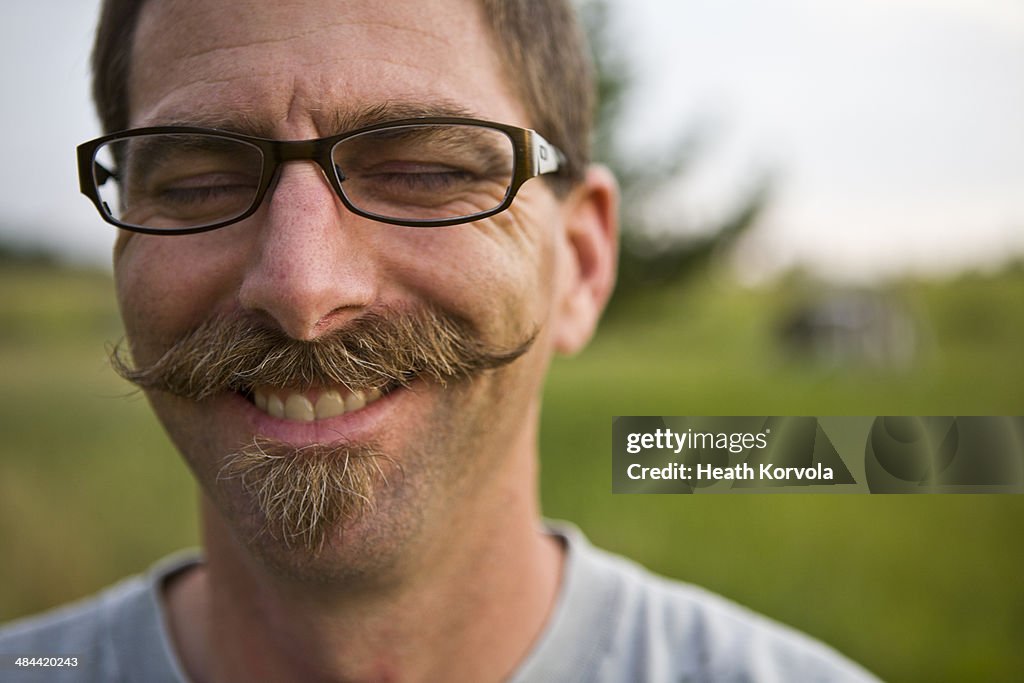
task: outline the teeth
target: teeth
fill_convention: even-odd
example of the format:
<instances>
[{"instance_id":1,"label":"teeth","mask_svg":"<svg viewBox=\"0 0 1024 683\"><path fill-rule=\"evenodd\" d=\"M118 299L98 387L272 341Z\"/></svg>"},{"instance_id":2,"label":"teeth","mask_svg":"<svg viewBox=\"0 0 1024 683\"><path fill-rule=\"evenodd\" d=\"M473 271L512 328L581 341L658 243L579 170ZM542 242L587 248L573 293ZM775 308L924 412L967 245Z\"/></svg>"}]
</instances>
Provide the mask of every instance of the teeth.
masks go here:
<instances>
[{"instance_id":1,"label":"teeth","mask_svg":"<svg viewBox=\"0 0 1024 683\"><path fill-rule=\"evenodd\" d=\"M345 408L346 412L351 412L363 408L366 404L366 399L361 391L357 391L350 394L345 400Z\"/></svg>"},{"instance_id":2,"label":"teeth","mask_svg":"<svg viewBox=\"0 0 1024 683\"><path fill-rule=\"evenodd\" d=\"M253 389L253 402L259 409L275 418L301 422L309 422L326 419L358 410L380 399L383 394L379 389L373 388L360 391L328 390L315 397L315 403L307 394L284 390L283 398L271 389L263 387Z\"/></svg>"},{"instance_id":3,"label":"teeth","mask_svg":"<svg viewBox=\"0 0 1024 683\"><path fill-rule=\"evenodd\" d=\"M284 406L286 418L290 420L309 422L315 420L314 406L306 397L300 394L292 394L288 396Z\"/></svg>"},{"instance_id":4,"label":"teeth","mask_svg":"<svg viewBox=\"0 0 1024 683\"><path fill-rule=\"evenodd\" d=\"M283 419L285 415L284 405L280 398L275 395L269 395L267 403L267 413L276 418Z\"/></svg>"},{"instance_id":5,"label":"teeth","mask_svg":"<svg viewBox=\"0 0 1024 683\"><path fill-rule=\"evenodd\" d=\"M323 419L340 415L346 411L346 404L339 392L332 390L321 395L316 402L315 411L317 419Z\"/></svg>"}]
</instances>

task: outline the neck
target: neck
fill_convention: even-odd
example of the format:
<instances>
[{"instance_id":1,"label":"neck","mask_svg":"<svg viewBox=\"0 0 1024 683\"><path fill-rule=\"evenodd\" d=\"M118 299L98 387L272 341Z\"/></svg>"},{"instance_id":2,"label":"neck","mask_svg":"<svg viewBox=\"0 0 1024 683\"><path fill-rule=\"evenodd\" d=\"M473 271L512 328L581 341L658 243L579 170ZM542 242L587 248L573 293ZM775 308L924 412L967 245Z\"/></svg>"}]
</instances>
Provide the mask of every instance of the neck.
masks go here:
<instances>
[{"instance_id":1,"label":"neck","mask_svg":"<svg viewBox=\"0 0 1024 683\"><path fill-rule=\"evenodd\" d=\"M196 683L247 681L419 681L452 680L495 681L506 679L525 657L540 634L556 598L562 555L558 542L540 530L534 452L532 445L524 444L530 456L514 458L486 492L463 501L456 512L421 530L422 543L413 543L411 558L387 580L368 586L359 582L299 582L270 570L237 542L211 503L204 498L202 505L207 562L168 588L169 614L173 636L187 672Z\"/></svg>"}]
</instances>

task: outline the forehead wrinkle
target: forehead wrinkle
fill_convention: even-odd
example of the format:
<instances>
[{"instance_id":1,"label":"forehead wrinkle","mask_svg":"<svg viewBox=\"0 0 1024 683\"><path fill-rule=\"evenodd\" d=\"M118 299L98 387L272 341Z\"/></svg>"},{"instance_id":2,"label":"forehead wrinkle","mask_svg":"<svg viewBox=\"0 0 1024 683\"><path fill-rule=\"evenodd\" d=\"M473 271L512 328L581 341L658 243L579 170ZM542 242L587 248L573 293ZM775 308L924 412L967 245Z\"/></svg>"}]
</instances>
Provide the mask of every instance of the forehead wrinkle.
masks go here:
<instances>
[{"instance_id":1,"label":"forehead wrinkle","mask_svg":"<svg viewBox=\"0 0 1024 683\"><path fill-rule=\"evenodd\" d=\"M135 61L157 86L156 97L142 97L137 74L133 74L131 109L144 115L131 121L134 126L170 124L199 125L267 138L293 140L338 134L391 119L425 116L459 116L530 125L516 97L510 91L500 59L495 60L498 70L466 89L463 79L452 80L452 69L446 65L455 45L463 46L463 36L482 46L491 57L497 56L491 33L472 31L479 23L474 13L465 13L441 26L430 20L432 14L426 4L420 7L421 21L408 23L372 16L341 18L312 25L308 16L289 32L287 21L272 22L274 16L287 18L285 9L245 22L242 15L215 38L202 26L213 23L197 11L181 26L185 36L172 50L159 34L135 44L136 51L145 50L148 58ZM370 51L393 44L397 49L410 42L434 44L433 51L445 52L436 59L412 59L402 49ZM374 111L362 105L387 100L385 111ZM149 15L149 23L166 23L167 16ZM509 100L511 107L492 107L489 103ZM345 62L342 69L328 68L332 61ZM345 35L362 37L348 46ZM475 92L492 93L494 97L476 98ZM288 31L288 36L274 35L271 29ZM162 76L152 71L158 66L165 71Z\"/></svg>"},{"instance_id":2,"label":"forehead wrinkle","mask_svg":"<svg viewBox=\"0 0 1024 683\"><path fill-rule=\"evenodd\" d=\"M361 27L408 33L430 39L446 47L451 47L452 44L445 34L436 34L426 30L416 27L401 26L396 24L380 21L348 21L343 24L349 27ZM325 30L340 24L332 24L324 27Z\"/></svg>"},{"instance_id":3,"label":"forehead wrinkle","mask_svg":"<svg viewBox=\"0 0 1024 683\"><path fill-rule=\"evenodd\" d=\"M260 39L248 39L240 43L229 45L218 44L191 52L182 56L186 60L198 59L222 53L240 49L246 49L258 46L266 46L304 38L308 36L323 31L323 26L283 36Z\"/></svg>"},{"instance_id":4,"label":"forehead wrinkle","mask_svg":"<svg viewBox=\"0 0 1024 683\"><path fill-rule=\"evenodd\" d=\"M345 22L329 23L304 30L300 30L287 35L262 38L251 38L232 44L215 44L208 47L196 49L181 56L186 61L215 56L237 50L244 50L256 47L265 47L309 38L321 33L341 29L349 31L363 29L369 29L377 31L386 31L390 41L400 41L393 34L409 33L416 37L428 38L446 48L452 48L452 43L445 34L438 34L416 27L407 27L380 21L343 21ZM280 29L275 26L275 31Z\"/></svg>"}]
</instances>

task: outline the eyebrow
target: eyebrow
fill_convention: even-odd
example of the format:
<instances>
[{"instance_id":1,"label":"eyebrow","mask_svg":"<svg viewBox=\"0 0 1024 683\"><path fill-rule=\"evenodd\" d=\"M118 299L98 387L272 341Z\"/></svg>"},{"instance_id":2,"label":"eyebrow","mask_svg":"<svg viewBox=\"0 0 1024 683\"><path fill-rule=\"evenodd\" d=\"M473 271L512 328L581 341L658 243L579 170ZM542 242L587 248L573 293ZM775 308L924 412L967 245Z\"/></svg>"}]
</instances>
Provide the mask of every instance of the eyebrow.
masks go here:
<instances>
[{"instance_id":1,"label":"eyebrow","mask_svg":"<svg viewBox=\"0 0 1024 683\"><path fill-rule=\"evenodd\" d=\"M447 100L441 99L430 103L398 100L384 102L354 109L311 109L310 111L325 137L339 134L379 123L395 120L428 117L444 117L477 118L476 113L461 105ZM263 138L276 139L275 122L243 111L199 111L175 114L148 124L155 126L189 126L215 129Z\"/></svg>"}]
</instances>

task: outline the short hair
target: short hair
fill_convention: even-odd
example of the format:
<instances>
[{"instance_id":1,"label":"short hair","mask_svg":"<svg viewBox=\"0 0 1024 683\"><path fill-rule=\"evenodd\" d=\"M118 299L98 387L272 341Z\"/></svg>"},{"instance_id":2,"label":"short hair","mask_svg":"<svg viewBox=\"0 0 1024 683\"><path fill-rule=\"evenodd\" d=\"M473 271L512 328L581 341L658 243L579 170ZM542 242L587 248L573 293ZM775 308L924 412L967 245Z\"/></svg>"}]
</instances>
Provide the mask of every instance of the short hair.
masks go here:
<instances>
[{"instance_id":1,"label":"short hair","mask_svg":"<svg viewBox=\"0 0 1024 683\"><path fill-rule=\"evenodd\" d=\"M498 54L533 127L565 154L568 163L562 173L546 176L560 195L581 179L590 160L590 140L595 102L593 66L585 37L570 0L479 0ZM127 128L129 119L128 90L133 39L139 14L146 0L103 0L92 57L94 99L102 126L107 133Z\"/></svg>"}]
</instances>

